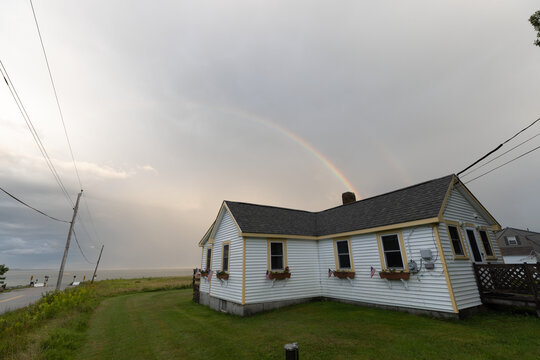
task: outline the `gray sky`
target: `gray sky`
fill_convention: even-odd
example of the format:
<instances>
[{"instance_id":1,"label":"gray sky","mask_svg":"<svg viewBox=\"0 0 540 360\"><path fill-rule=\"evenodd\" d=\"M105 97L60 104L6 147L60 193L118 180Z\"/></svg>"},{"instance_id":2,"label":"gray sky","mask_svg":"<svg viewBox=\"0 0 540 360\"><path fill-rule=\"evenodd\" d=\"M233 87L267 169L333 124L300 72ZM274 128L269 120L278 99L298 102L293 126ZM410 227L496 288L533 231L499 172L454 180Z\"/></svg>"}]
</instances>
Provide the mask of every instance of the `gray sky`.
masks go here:
<instances>
[{"instance_id":1,"label":"gray sky","mask_svg":"<svg viewBox=\"0 0 540 360\"><path fill-rule=\"evenodd\" d=\"M535 33L527 18L540 7L537 1L338 1L33 1L86 197L76 229L83 252L95 262L99 244L104 243L103 268L186 267L200 264L198 242L213 221L223 199L318 211L340 204L340 194L350 186L363 198L459 171L540 116L540 48L534 46ZM0 56L43 142L73 199L79 188L48 75L29 2L8 0L0 2ZM33 206L68 221L72 210L57 186L3 81L0 87L0 185ZM502 225L540 230L540 154L539 150L467 185ZM0 262L12 267L57 267L60 263L68 225L48 220L0 193ZM465 178L464 182L540 144L540 136ZM79 268L89 267L73 243L67 266ZM539 123L504 148L507 149L540 132Z\"/></svg>"}]
</instances>

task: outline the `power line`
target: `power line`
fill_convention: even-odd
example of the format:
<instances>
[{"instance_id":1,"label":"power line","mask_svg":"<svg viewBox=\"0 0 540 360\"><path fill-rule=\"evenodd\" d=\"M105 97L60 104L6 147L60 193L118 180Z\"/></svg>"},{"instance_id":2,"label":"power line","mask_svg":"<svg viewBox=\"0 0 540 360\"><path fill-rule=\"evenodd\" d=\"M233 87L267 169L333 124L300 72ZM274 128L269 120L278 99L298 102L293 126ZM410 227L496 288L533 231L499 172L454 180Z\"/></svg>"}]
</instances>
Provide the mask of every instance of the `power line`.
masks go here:
<instances>
[{"instance_id":1,"label":"power line","mask_svg":"<svg viewBox=\"0 0 540 360\"><path fill-rule=\"evenodd\" d=\"M83 252L78 240L75 230L73 230L73 232L76 242L81 253L83 257L86 261L87 262L92 265L95 265L95 263L90 262Z\"/></svg>"},{"instance_id":2,"label":"power line","mask_svg":"<svg viewBox=\"0 0 540 360\"><path fill-rule=\"evenodd\" d=\"M472 173L477 171L485 166L501 157L515 149L523 145L533 139L539 136L540 136L540 133L539 133L535 135L526 140L515 146L498 156L487 162L475 169L473 169L465 174L464 173L463 177L467 176Z\"/></svg>"},{"instance_id":3,"label":"power line","mask_svg":"<svg viewBox=\"0 0 540 360\"><path fill-rule=\"evenodd\" d=\"M88 206L88 201L84 193L83 194L83 200L85 200L84 203L87 210L92 228L96 237L97 241L103 244L97 232L96 227L94 222L93 217L90 211L89 204ZM93 243L97 245L95 242ZM91 236L90 239L92 240Z\"/></svg>"},{"instance_id":4,"label":"power line","mask_svg":"<svg viewBox=\"0 0 540 360\"><path fill-rule=\"evenodd\" d=\"M472 164L468 166L468 167L457 173L458 176L462 173L466 171L474 166L486 158L493 153L499 150L502 146L516 137L520 134L525 131L539 121L540 121L540 118L538 118L529 125L523 129L518 132L514 135L499 145L494 149Z\"/></svg>"},{"instance_id":5,"label":"power line","mask_svg":"<svg viewBox=\"0 0 540 360\"><path fill-rule=\"evenodd\" d=\"M84 224L81 219L79 215L80 214L77 214L77 218L79 221L79 223L86 234L91 241L94 245L99 246L92 238L92 237Z\"/></svg>"},{"instance_id":6,"label":"power line","mask_svg":"<svg viewBox=\"0 0 540 360\"><path fill-rule=\"evenodd\" d=\"M39 38L43 52L47 67L53 90L57 105L61 120L68 145L73 163L80 187L83 188L73 153L70 140L69 139L66 127L62 110L59 101L55 84L53 79L52 74L43 41L36 14L33 5L32 0L30 0L30 3L37 30Z\"/></svg>"},{"instance_id":7,"label":"power line","mask_svg":"<svg viewBox=\"0 0 540 360\"><path fill-rule=\"evenodd\" d=\"M464 183L467 184L492 172L516 160L538 149L540 149L540 146L537 147L532 149L502 164L470 180Z\"/></svg>"},{"instance_id":8,"label":"power line","mask_svg":"<svg viewBox=\"0 0 540 360\"><path fill-rule=\"evenodd\" d=\"M68 134L62 110L60 105L58 96L55 84L45 48L36 13L33 5L32 0L30 0L30 3L39 38L44 57L46 63L49 76L53 90L57 106L60 116L65 135L68 145L74 167L77 177L80 188L83 189L82 182L78 170L74 156L70 140ZM95 234L99 238L97 234L90 210L89 205L85 203L86 208L88 212L93 228ZM88 234L89 238L92 239L92 237Z\"/></svg>"},{"instance_id":9,"label":"power line","mask_svg":"<svg viewBox=\"0 0 540 360\"><path fill-rule=\"evenodd\" d=\"M42 211L39 210L29 205L15 196L10 193L4 189L0 187L0 190L15 200L27 207L51 219L57 221L65 223L71 223L68 221L62 220L51 216Z\"/></svg>"},{"instance_id":10,"label":"power line","mask_svg":"<svg viewBox=\"0 0 540 360\"><path fill-rule=\"evenodd\" d=\"M48 167L64 195L68 200L68 201L73 207L73 202L60 177L38 134L29 116L7 71L7 70L0 59L0 73L1 73L20 112L37 146L45 160Z\"/></svg>"}]
</instances>

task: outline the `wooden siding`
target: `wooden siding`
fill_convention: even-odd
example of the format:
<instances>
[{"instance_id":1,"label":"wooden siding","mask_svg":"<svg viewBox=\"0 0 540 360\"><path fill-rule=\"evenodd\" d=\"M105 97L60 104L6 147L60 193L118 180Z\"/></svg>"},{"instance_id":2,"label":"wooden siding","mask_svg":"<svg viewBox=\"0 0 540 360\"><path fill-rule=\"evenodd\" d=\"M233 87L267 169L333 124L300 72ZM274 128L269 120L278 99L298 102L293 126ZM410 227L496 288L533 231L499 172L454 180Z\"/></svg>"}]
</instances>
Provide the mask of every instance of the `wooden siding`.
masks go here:
<instances>
[{"instance_id":1,"label":"wooden siding","mask_svg":"<svg viewBox=\"0 0 540 360\"><path fill-rule=\"evenodd\" d=\"M263 238L246 238L246 266L245 303L247 304L283 300L296 299L320 296L321 292L319 277L318 250L317 241L309 240L299 240L287 239L286 243L287 261L291 274L291 278L283 280L276 280L274 281L266 279L267 264L267 241Z\"/></svg>"},{"instance_id":2,"label":"wooden siding","mask_svg":"<svg viewBox=\"0 0 540 360\"><path fill-rule=\"evenodd\" d=\"M206 269L207 253L207 249L212 245L207 243L203 246L202 251L203 251L202 258L201 269ZM208 278L202 278L201 276L200 285L200 292L203 292L208 293L209 291L209 283L207 279Z\"/></svg>"},{"instance_id":3,"label":"wooden siding","mask_svg":"<svg viewBox=\"0 0 540 360\"><path fill-rule=\"evenodd\" d=\"M224 211L222 217L218 223L218 228L216 229L213 247L213 252L212 269L214 273L211 280L210 295L222 299L238 303L242 303L242 281L243 271L242 267L243 251L243 239L238 235L238 231L230 214L228 211ZM222 269L222 247L224 241L230 241L229 258L229 280L218 280L215 274Z\"/></svg>"},{"instance_id":4,"label":"wooden siding","mask_svg":"<svg viewBox=\"0 0 540 360\"><path fill-rule=\"evenodd\" d=\"M466 233L462 227L458 227L462 238L464 247L470 259L454 259L447 228L445 223L439 223L439 230L440 238L448 269L458 309L463 309L481 305L480 297L474 275L472 264L473 257ZM494 234L488 221L484 215L482 210L469 201L461 190L455 188L451 192L443 214L443 219L453 221L473 224L476 226L486 226L492 247L497 260L486 260L493 263L501 263L502 259L499 247ZM475 235L479 241L480 236L477 230L475 230ZM478 218L473 217L473 213L477 214ZM481 244L479 249L482 251Z\"/></svg>"},{"instance_id":5,"label":"wooden siding","mask_svg":"<svg viewBox=\"0 0 540 360\"><path fill-rule=\"evenodd\" d=\"M328 268L334 270L336 267L332 240L319 240L319 250L320 272L323 296L341 299L392 306L398 306L446 312L453 312L452 305L443 270L441 260L438 256L436 242L431 226L422 226L402 230L406 253L408 260L415 260L420 266L420 249L430 249L435 261L435 270L422 269L418 274L412 275L408 282L407 280L408 290L401 281L390 281L392 288L389 288L387 281L380 278L378 272L382 269L376 235L375 233L356 236L351 237L351 245L356 278L351 281L328 276ZM371 266L377 270L376 274L371 278Z\"/></svg>"}]
</instances>

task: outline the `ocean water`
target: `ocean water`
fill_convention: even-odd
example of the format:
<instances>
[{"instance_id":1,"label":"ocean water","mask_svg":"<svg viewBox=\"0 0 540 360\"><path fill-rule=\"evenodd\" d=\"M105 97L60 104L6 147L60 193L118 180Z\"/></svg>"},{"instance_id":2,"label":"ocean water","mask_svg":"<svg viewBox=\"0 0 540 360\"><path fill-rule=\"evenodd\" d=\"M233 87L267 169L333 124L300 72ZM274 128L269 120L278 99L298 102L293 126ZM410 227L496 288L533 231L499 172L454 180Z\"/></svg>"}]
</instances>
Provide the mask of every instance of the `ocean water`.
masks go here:
<instances>
[{"instance_id":1,"label":"ocean water","mask_svg":"<svg viewBox=\"0 0 540 360\"><path fill-rule=\"evenodd\" d=\"M96 281L108 279L117 279L122 278L127 279L132 278L182 276L191 276L194 271L190 268L166 268L164 269L105 269L97 271ZM48 286L55 287L58 277L59 269L11 269L4 275L6 279L5 281L8 287L23 285L27 285L32 281L41 283L45 281L45 276L49 277L48 282ZM93 270L83 270L65 269L62 284L68 284L75 280L78 281L90 280L93 274Z\"/></svg>"}]
</instances>

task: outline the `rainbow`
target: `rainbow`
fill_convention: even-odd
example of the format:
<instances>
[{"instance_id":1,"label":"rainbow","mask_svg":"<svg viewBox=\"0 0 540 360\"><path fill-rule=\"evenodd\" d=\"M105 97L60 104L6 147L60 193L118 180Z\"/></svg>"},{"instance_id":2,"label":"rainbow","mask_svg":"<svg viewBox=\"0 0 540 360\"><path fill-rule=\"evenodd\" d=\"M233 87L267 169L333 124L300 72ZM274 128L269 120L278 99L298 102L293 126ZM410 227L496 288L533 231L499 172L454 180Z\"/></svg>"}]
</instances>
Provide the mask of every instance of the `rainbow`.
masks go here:
<instances>
[{"instance_id":1,"label":"rainbow","mask_svg":"<svg viewBox=\"0 0 540 360\"><path fill-rule=\"evenodd\" d=\"M354 192L359 200L361 199L360 193L355 188L352 184L342 172L323 154L307 141L289 130L266 118L253 114L247 112L243 110L226 108L221 107L220 109L226 112L235 114L247 119L255 121L284 135L301 146L321 161L333 174L337 178L344 184L348 191Z\"/></svg>"},{"instance_id":2,"label":"rainbow","mask_svg":"<svg viewBox=\"0 0 540 360\"><path fill-rule=\"evenodd\" d=\"M413 182L401 165L397 162L388 149L383 146L379 141L376 145L378 150L386 161L394 170L398 175L405 186L413 185Z\"/></svg>"}]
</instances>

